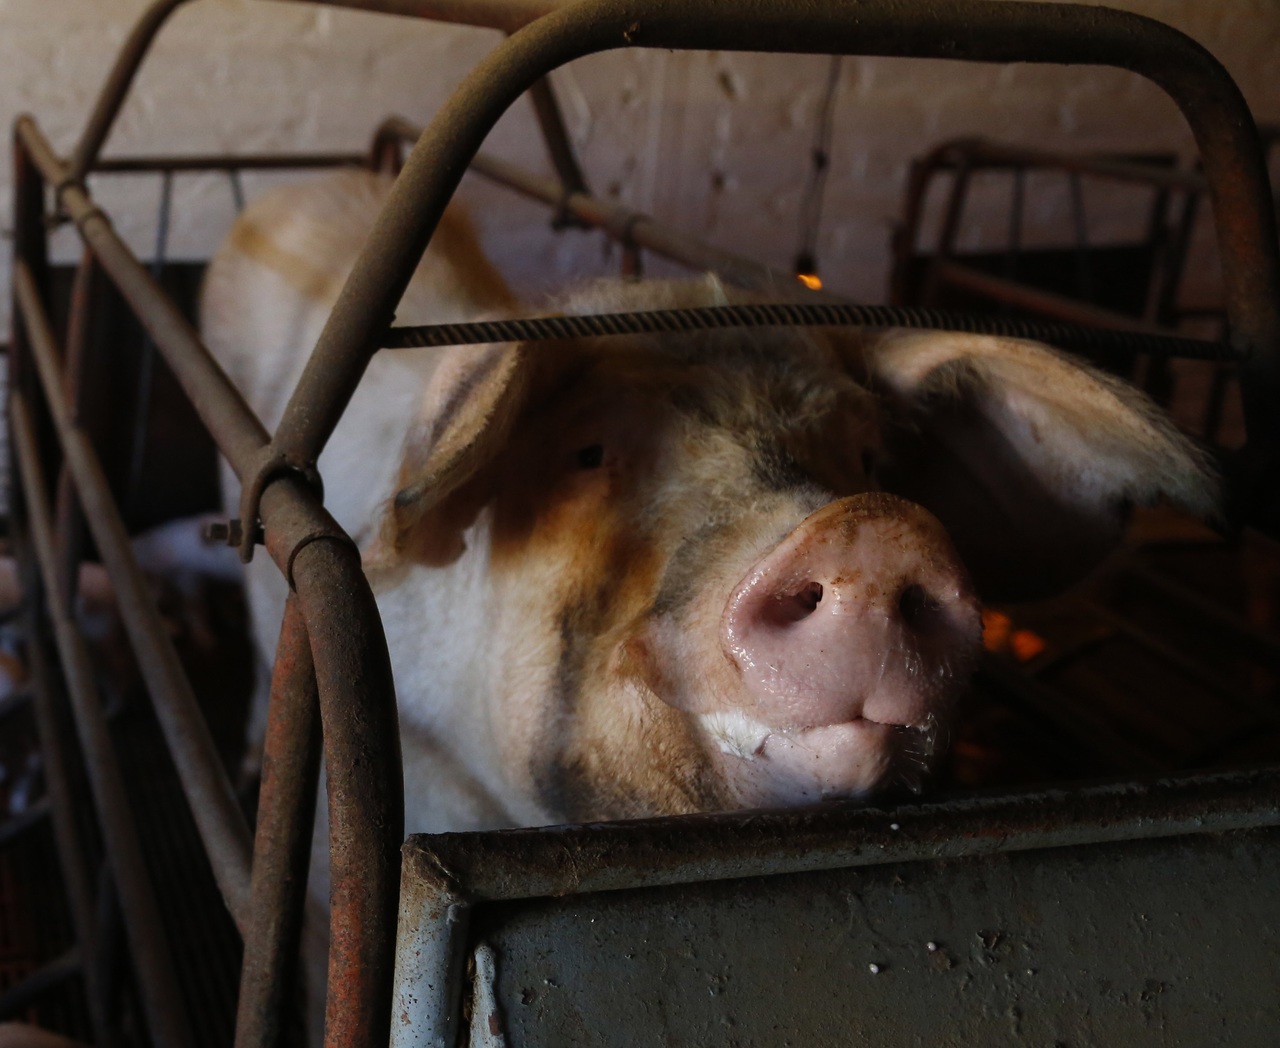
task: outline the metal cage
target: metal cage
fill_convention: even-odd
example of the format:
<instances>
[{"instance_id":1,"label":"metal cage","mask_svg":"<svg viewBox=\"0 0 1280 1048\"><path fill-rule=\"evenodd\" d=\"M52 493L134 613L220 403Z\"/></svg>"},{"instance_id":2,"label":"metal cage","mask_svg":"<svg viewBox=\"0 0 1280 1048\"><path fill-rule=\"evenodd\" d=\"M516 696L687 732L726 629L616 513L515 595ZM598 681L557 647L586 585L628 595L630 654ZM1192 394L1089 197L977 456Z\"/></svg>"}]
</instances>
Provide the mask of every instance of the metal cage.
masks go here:
<instances>
[{"instance_id":1,"label":"metal cage","mask_svg":"<svg viewBox=\"0 0 1280 1048\"><path fill-rule=\"evenodd\" d=\"M73 155L59 158L29 116L15 124L14 324L9 410L14 461L13 538L21 559L37 710L57 845L82 958L93 956L95 891L82 852L56 695L66 688L127 936L148 1038L158 1048L182 1048L195 1042L90 665L73 616L76 565L87 529L109 572L169 749L220 889L244 944L235 1039L240 1048L279 1044L300 931L321 740L328 773L332 883L326 1046L454 1044L468 1008L477 1038L504 1036L486 1020L504 1007L520 1038L635 1044L654 1010L633 1006L584 1035L574 1009L552 1016L557 979L594 978L596 1000L627 967L602 930L620 912L618 937L683 906L710 944L730 920L754 921L793 942L824 926L823 900L865 898L866 911L897 922L904 878L928 893L932 872L951 868L979 888L1029 876L1047 892L1080 881L1074 862L1100 863L1127 892L1156 864L1201 863L1253 910L1240 926L1272 927L1280 903L1265 883L1248 892L1248 871L1266 871L1275 849L1280 779L1273 769L1097 788L1091 791L980 798L895 809L732 815L602 827L411 838L400 861L403 800L393 683L379 618L353 543L324 512L315 463L373 353L388 342L393 311L450 197L494 123L518 96L530 91L560 182L530 186L575 219L603 226L629 246L672 251L750 282L765 273L589 199L546 74L576 57L615 48L725 49L1111 65L1146 75L1175 99L1197 137L1223 257L1231 356L1239 361L1249 440L1233 474L1240 518L1275 527L1280 343L1280 286L1274 214L1254 123L1233 81L1205 50L1165 25L1103 8L980 0L868 0L832 5L716 0L327 0L341 6L498 28L509 35L467 78L414 145L274 435L264 429L152 276L124 245L85 187L121 105L154 36L183 0L156 0L127 41ZM238 526L228 530L247 560L259 538L292 587L275 664L256 837L242 815L137 567L96 452L78 423L95 290L107 279L127 301L244 486ZM736 1034L690 1008L692 1034L656 1023L668 1041L847 1040L859 1014L867 1037L897 1026L885 1019L893 962L871 956L861 968L885 978L858 1008L816 1004L806 1033L757 990L831 989L831 979L771 975L761 959L730 969L753 989L734 998L748 1012ZM64 341L51 322L47 199L58 220L74 223L85 244ZM547 975L529 1027L513 1016L527 988L515 965L494 975L492 950L472 950L486 935L508 958L548 956L541 921L554 921L567 974ZM1212 985L1235 1002L1253 992L1247 955L1233 954ZM95 1041L110 1044L101 974L83 963ZM1081 888L1071 920L1098 919L1098 893ZM1280 949L1269 931L1259 975L1273 984ZM1211 905L1217 896L1199 883L1169 906ZM1170 963L1187 941L1138 939ZM992 929L980 948L998 959L1003 932ZM595 933L577 917L590 910L603 918ZM375 154L405 129L390 124ZM1067 976L1040 992L1072 992ZM226 168L252 166L253 158L223 158ZM947 960L941 934L927 955ZM974 994L970 1004L980 1012L993 998ZM660 971L636 985L662 987Z\"/></svg>"}]
</instances>

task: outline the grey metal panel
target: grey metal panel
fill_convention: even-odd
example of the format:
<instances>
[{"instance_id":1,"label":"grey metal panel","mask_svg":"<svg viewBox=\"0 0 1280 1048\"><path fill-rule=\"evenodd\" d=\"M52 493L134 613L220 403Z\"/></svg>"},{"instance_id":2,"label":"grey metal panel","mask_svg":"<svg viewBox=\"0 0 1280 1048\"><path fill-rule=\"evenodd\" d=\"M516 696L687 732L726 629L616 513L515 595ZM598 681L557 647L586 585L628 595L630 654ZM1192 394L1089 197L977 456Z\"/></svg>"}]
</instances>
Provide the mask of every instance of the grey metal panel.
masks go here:
<instances>
[{"instance_id":1,"label":"grey metal panel","mask_svg":"<svg viewBox=\"0 0 1280 1048\"><path fill-rule=\"evenodd\" d=\"M1070 1045L1272 1045L1280 1028L1280 886L1271 874L1280 858L1280 766L1003 794L979 794L883 807L850 805L529 830L414 836L405 844L393 1043L402 1048L449 1045L466 1022L491 1045ZM471 964L486 985L468 988L460 974L479 944L491 951L495 964Z\"/></svg>"},{"instance_id":2,"label":"grey metal panel","mask_svg":"<svg viewBox=\"0 0 1280 1048\"><path fill-rule=\"evenodd\" d=\"M1272 829L1087 845L535 900L487 904L473 911L472 935L495 951L500 1020L510 1045L684 1046L733 1045L1274 1045L1280 1033L1280 893L1274 874L1280 855L1280 830Z\"/></svg>"}]
</instances>

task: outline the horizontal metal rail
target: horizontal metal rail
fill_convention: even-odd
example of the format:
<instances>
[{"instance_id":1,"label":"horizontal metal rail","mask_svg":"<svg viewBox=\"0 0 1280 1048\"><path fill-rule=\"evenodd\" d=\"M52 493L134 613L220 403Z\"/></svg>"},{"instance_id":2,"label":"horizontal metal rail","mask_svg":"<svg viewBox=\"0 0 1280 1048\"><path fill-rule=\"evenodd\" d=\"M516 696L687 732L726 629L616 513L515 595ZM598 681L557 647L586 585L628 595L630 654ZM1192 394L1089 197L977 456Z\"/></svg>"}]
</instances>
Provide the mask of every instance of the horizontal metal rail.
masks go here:
<instances>
[{"instance_id":1,"label":"horizontal metal rail","mask_svg":"<svg viewBox=\"0 0 1280 1048\"><path fill-rule=\"evenodd\" d=\"M321 168L340 166L364 166L369 158L363 153L335 152L312 154L251 154L245 155L211 154L114 157L97 160L91 172L115 174L216 171L258 171Z\"/></svg>"},{"instance_id":2,"label":"horizontal metal rail","mask_svg":"<svg viewBox=\"0 0 1280 1048\"><path fill-rule=\"evenodd\" d=\"M788 812L763 812L744 819L730 815L699 815L572 827L414 835L406 842L405 861L415 880L472 903L546 896L550 897L920 860L936 860L1066 846L1242 830L1276 825L1280 806L1280 767L1269 767L1166 778L1032 790L998 796L953 797L889 807L844 805Z\"/></svg>"},{"instance_id":3,"label":"horizontal metal rail","mask_svg":"<svg viewBox=\"0 0 1280 1048\"><path fill-rule=\"evenodd\" d=\"M1041 167L1109 180L1127 182L1148 186L1195 192L1207 191L1210 183L1201 172L1088 154L1063 152L1002 143L980 138L961 138L944 143L936 147L918 161L920 171L953 170L965 166L984 168L1001 167Z\"/></svg>"},{"instance_id":4,"label":"horizontal metal rail","mask_svg":"<svg viewBox=\"0 0 1280 1048\"><path fill-rule=\"evenodd\" d=\"M932 275L941 282L1050 318L1072 324L1085 324L1102 329L1135 333L1149 336L1153 348L1145 348L1140 351L1158 353L1160 341L1168 340L1171 345L1186 342L1194 343L1201 340L1181 339L1170 334L1169 329L1104 307L1087 304L1063 295L1027 286L1016 281L984 272L972 266L946 258L938 258L931 264ZM1237 352L1228 352L1214 356L1181 353L1170 349L1166 356L1198 356L1202 359L1242 360Z\"/></svg>"}]
</instances>

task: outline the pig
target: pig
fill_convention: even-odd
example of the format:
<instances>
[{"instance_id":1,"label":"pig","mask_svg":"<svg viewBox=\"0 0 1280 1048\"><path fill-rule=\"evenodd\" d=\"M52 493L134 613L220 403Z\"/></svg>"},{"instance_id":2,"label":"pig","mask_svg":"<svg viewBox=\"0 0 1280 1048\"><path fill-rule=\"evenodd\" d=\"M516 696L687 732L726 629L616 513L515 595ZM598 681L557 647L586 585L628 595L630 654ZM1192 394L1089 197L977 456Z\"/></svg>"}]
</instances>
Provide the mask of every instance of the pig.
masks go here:
<instances>
[{"instance_id":1,"label":"pig","mask_svg":"<svg viewBox=\"0 0 1280 1048\"><path fill-rule=\"evenodd\" d=\"M1214 515L1219 485L1208 459L1137 390L1047 346L1005 338L931 331L758 328L753 329L379 352L319 462L328 508L359 545L384 624L396 680L405 769L407 831L441 832L802 804L920 786L938 755L980 649L980 599L1022 599L1077 580L1120 540L1128 507L1164 499L1205 517ZM274 426L390 185L384 176L347 170L262 196L244 212L209 267L202 303L203 336L269 428ZM396 320L407 325L509 315L520 309L460 211L449 210L406 293ZM753 300L706 276L682 281L599 281L557 299L549 312L581 313L693 307ZM264 663L273 649L286 588L274 566L261 556L249 566L248 595Z\"/></svg>"}]
</instances>

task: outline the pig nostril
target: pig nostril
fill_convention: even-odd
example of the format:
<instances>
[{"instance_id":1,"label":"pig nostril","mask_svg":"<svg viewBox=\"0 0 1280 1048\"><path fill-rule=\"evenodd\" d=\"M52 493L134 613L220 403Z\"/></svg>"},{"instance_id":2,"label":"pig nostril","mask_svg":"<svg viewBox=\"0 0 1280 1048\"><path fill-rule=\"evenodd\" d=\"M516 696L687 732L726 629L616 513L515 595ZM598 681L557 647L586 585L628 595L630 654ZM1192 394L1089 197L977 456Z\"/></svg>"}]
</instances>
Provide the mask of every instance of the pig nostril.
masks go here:
<instances>
[{"instance_id":1,"label":"pig nostril","mask_svg":"<svg viewBox=\"0 0 1280 1048\"><path fill-rule=\"evenodd\" d=\"M796 602L809 613L815 610L823 596L824 590L822 585L817 582L809 582L795 597Z\"/></svg>"},{"instance_id":2,"label":"pig nostril","mask_svg":"<svg viewBox=\"0 0 1280 1048\"><path fill-rule=\"evenodd\" d=\"M774 618L779 625L788 625L805 619L816 610L823 597L824 589L820 582L808 582L795 592L777 594Z\"/></svg>"},{"instance_id":3,"label":"pig nostril","mask_svg":"<svg viewBox=\"0 0 1280 1048\"><path fill-rule=\"evenodd\" d=\"M919 584L909 584L901 593L898 600L898 609L904 624L913 631L921 632L929 630L938 620L942 612L941 604L935 599Z\"/></svg>"}]
</instances>

